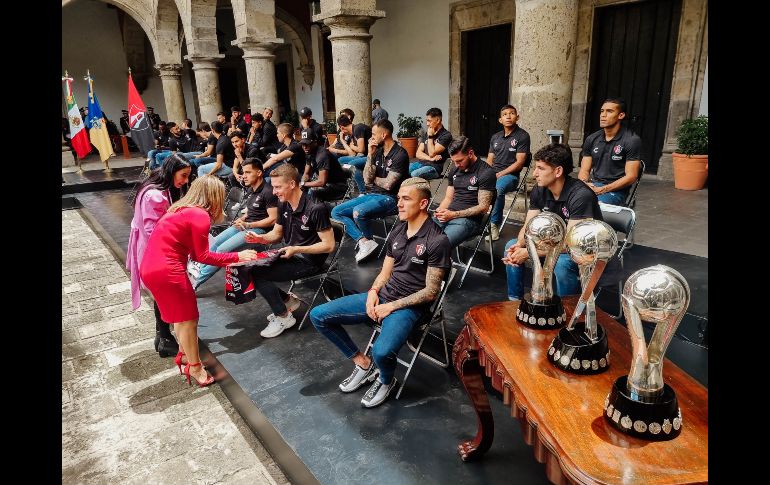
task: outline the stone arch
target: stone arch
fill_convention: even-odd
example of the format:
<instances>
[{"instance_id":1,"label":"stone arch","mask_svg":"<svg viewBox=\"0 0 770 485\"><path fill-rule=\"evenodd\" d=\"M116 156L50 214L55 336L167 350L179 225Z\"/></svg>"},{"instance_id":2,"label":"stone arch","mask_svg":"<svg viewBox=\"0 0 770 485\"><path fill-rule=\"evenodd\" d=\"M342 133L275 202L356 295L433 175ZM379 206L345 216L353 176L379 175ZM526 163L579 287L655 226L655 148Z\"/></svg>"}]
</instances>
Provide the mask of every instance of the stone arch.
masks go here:
<instances>
[{"instance_id":1,"label":"stone arch","mask_svg":"<svg viewBox=\"0 0 770 485\"><path fill-rule=\"evenodd\" d=\"M216 32L216 3L209 0L175 0L181 17L185 35L185 41L189 58L219 56Z\"/></svg>"},{"instance_id":2,"label":"stone arch","mask_svg":"<svg viewBox=\"0 0 770 485\"><path fill-rule=\"evenodd\" d=\"M291 43L292 47L296 51L300 61L300 66L296 69L302 72L304 82L311 88L314 82L315 70L312 55L312 48L310 36L301 23L297 21L294 17L284 10L276 6L275 13L275 19L276 27L280 29L283 35L285 41Z\"/></svg>"},{"instance_id":3,"label":"stone arch","mask_svg":"<svg viewBox=\"0 0 770 485\"><path fill-rule=\"evenodd\" d=\"M157 39L156 60L156 64L179 64L181 61L181 52L179 43L179 23L180 13L174 0L157 0L153 17L155 30Z\"/></svg>"},{"instance_id":4,"label":"stone arch","mask_svg":"<svg viewBox=\"0 0 770 485\"><path fill-rule=\"evenodd\" d=\"M149 9L147 2L140 0L99 0L105 3L112 5L120 9L133 18L140 26L149 39L153 52L154 57L157 63L159 58L158 43L158 39L155 32L155 26L154 15ZM62 1L62 8L72 2L70 1Z\"/></svg>"}]
</instances>

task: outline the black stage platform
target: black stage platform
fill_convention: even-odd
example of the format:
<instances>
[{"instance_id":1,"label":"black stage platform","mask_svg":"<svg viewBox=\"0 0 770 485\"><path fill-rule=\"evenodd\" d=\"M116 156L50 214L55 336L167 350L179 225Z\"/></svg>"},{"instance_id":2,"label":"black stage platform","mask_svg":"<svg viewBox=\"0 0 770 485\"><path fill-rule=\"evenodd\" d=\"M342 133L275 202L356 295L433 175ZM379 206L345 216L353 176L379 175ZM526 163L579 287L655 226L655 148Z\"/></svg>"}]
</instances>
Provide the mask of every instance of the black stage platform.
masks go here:
<instances>
[{"instance_id":1,"label":"black stage platform","mask_svg":"<svg viewBox=\"0 0 770 485\"><path fill-rule=\"evenodd\" d=\"M343 359L334 346L319 335L308 321L299 333L294 327L277 338L266 340L259 336L270 310L261 298L237 307L223 298L224 270L217 273L199 292L200 338L233 379L227 381L248 397L235 405L251 424L257 415L283 441L281 450L266 444L281 465L300 461L317 481L326 485L368 482L380 484L444 483L548 483L541 464L536 462L531 448L524 443L519 427L499 398L490 400L497 427L493 446L480 463L462 463L456 451L456 444L475 435L476 417L470 402L453 370L445 370L418 359L400 400L392 399L376 409L362 409L359 403L365 388L353 394L341 394L336 387L349 373L353 365ZM666 355L707 387L708 383L707 352L707 259L637 245L626 253L626 273L654 264L668 264L684 274L693 293L690 309ZM473 305L505 299L505 271L500 264L492 276L469 273L462 289L452 288L447 295L445 311L451 344L463 325L463 313ZM129 190L115 190L95 193L80 193L77 198L124 251L126 247L132 210L126 203ZM343 252L343 280L346 287L365 290L380 268L381 259L358 265L354 262L351 242ZM614 313L618 294L606 288L599 297L599 305ZM363 348L372 330L367 325L348 328L353 338ZM518 229L508 225L495 251L502 253L504 242ZM314 288L304 285L296 290L301 297L309 299ZM301 473L288 471L289 478L302 483ZM280 459L288 447L295 455L288 460ZM306 306L294 313L300 319ZM403 368L398 368L397 377L403 376Z\"/></svg>"}]
</instances>

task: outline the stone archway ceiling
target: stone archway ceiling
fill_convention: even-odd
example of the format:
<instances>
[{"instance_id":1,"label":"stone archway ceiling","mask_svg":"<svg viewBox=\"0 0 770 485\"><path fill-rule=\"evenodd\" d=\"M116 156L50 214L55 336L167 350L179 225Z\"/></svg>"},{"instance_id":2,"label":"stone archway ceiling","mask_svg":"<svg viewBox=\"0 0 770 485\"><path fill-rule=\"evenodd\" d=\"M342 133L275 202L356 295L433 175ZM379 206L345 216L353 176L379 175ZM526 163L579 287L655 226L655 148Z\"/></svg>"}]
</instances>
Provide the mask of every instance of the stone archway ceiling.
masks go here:
<instances>
[{"instance_id":1,"label":"stone archway ceiling","mask_svg":"<svg viewBox=\"0 0 770 485\"><path fill-rule=\"evenodd\" d=\"M310 37L306 30L294 17L284 10L276 6L275 17L275 23L285 41L291 43L294 50L296 51L300 61L300 66L296 69L302 72L303 81L312 88L315 76L315 68L312 59L312 50Z\"/></svg>"},{"instance_id":2,"label":"stone archway ceiling","mask_svg":"<svg viewBox=\"0 0 770 485\"><path fill-rule=\"evenodd\" d=\"M155 59L159 58L158 45L158 39L156 33L153 8L150 4L150 0L99 0L104 3L116 6L127 14L139 24L150 42ZM63 2L63 7L71 2Z\"/></svg>"}]
</instances>

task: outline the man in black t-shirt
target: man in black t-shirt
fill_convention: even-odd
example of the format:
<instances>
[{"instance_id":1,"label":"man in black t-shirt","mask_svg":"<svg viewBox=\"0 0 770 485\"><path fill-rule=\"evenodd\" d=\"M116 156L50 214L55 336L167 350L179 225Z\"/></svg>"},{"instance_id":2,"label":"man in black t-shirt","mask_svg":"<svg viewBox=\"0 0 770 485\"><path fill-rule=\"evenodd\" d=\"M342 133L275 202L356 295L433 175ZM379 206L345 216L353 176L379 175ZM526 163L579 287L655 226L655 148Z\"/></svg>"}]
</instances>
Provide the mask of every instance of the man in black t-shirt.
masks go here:
<instances>
[{"instance_id":1,"label":"man in black t-shirt","mask_svg":"<svg viewBox=\"0 0 770 485\"><path fill-rule=\"evenodd\" d=\"M609 98L603 102L600 115L600 123L601 129L587 137L582 148L582 156L578 178L586 183L597 195L600 202L616 205L624 205L630 189L638 177L641 164L641 138L620 124L626 116L625 102L619 98Z\"/></svg>"},{"instance_id":2,"label":"man in black t-shirt","mask_svg":"<svg viewBox=\"0 0 770 485\"><path fill-rule=\"evenodd\" d=\"M271 153L276 153L281 144L278 139L277 134L277 127L271 120L273 113L273 109L270 107L265 107L262 113L263 119L264 119L261 149L265 157Z\"/></svg>"},{"instance_id":3,"label":"man in black t-shirt","mask_svg":"<svg viewBox=\"0 0 770 485\"><path fill-rule=\"evenodd\" d=\"M224 176L232 174L235 157L234 149L229 137L223 133L224 127L221 122L216 121L211 124L213 136L217 139L215 150L216 162L204 165L200 165L198 169L198 176L202 176L210 173L219 176Z\"/></svg>"},{"instance_id":4,"label":"man in black t-shirt","mask_svg":"<svg viewBox=\"0 0 770 485\"><path fill-rule=\"evenodd\" d=\"M325 136L324 127L312 118L312 111L309 107L304 107L299 111L300 121L300 130L309 130L313 132L317 140L324 140Z\"/></svg>"},{"instance_id":5,"label":"man in black t-shirt","mask_svg":"<svg viewBox=\"0 0 770 485\"><path fill-rule=\"evenodd\" d=\"M310 197L302 191L299 185L299 174L292 164L283 164L272 172L271 179L274 193L279 200L277 220L272 231L262 236L252 232L247 233L246 242L266 245L281 242L285 243L282 256L269 266L254 266L251 271L255 288L266 300L274 313L267 316L268 326L259 334L265 338L276 337L286 329L292 327L296 322L292 312L298 308L300 301L296 296L283 291L273 283L293 280L318 273L327 257L336 247L328 209L325 204Z\"/></svg>"},{"instance_id":6,"label":"man in black t-shirt","mask_svg":"<svg viewBox=\"0 0 770 485\"><path fill-rule=\"evenodd\" d=\"M447 149L451 143L453 138L451 133L442 125L442 112L439 108L433 107L426 112L426 131L424 135L421 139L416 152L416 156L419 161L411 163L409 168L410 172L413 177L421 177L427 179L436 179L442 176L445 164L449 156Z\"/></svg>"},{"instance_id":7,"label":"man in black t-shirt","mask_svg":"<svg viewBox=\"0 0 770 485\"><path fill-rule=\"evenodd\" d=\"M364 407L371 408L383 403L397 384L394 374L397 365L396 357L416 323L439 294L442 282L451 267L450 245L446 236L430 217L427 210L431 195L430 186L426 180L419 178L408 178L401 185L398 192L399 221L391 234L382 268L368 292L345 296L314 308L310 313L310 318L316 329L336 345L343 355L355 364L352 374L338 386L342 392L349 393L376 379L360 401ZM372 357L363 354L342 326L367 323L380 322L381 331L372 348Z\"/></svg>"},{"instance_id":8,"label":"man in black t-shirt","mask_svg":"<svg viewBox=\"0 0 770 485\"><path fill-rule=\"evenodd\" d=\"M228 137L230 138L234 153L233 172L233 176L238 183L241 183L243 177L240 165L248 158L255 158L259 159L261 155L257 147L250 145L246 142L246 135L237 130Z\"/></svg>"},{"instance_id":9,"label":"man in black t-shirt","mask_svg":"<svg viewBox=\"0 0 770 485\"><path fill-rule=\"evenodd\" d=\"M491 215L491 240L498 240L502 221L506 194L515 190L519 184L519 174L525 165L530 154L530 135L517 124L519 116L514 106L507 104L501 108L499 122L503 126L503 130L491 136L486 163L491 166L496 175L496 196Z\"/></svg>"},{"instance_id":10,"label":"man in black t-shirt","mask_svg":"<svg viewBox=\"0 0 770 485\"><path fill-rule=\"evenodd\" d=\"M265 170L265 176L269 176L272 171L285 163L288 163L294 166L300 174L304 173L306 156L303 150L297 141L293 138L294 128L290 123L282 123L277 128L277 135L278 139L281 144L276 153L271 155L264 164Z\"/></svg>"},{"instance_id":11,"label":"man in black t-shirt","mask_svg":"<svg viewBox=\"0 0 770 485\"><path fill-rule=\"evenodd\" d=\"M332 217L344 223L348 235L357 242L358 249L355 257L357 262L361 262L375 251L378 245L373 239L371 222L397 213L396 196L402 181L408 178L408 155L405 149L395 142L392 137L393 124L388 120L381 120L373 126L368 149L368 157L363 173L366 191L357 198L338 204L332 211Z\"/></svg>"},{"instance_id":12,"label":"man in black t-shirt","mask_svg":"<svg viewBox=\"0 0 770 485\"><path fill-rule=\"evenodd\" d=\"M568 175L573 169L571 150L566 144L553 144L541 148L534 156L535 167L534 175L537 185L531 192L529 209L524 223L517 238L511 240L506 244L504 261L506 265L508 292L508 300L520 300L524 294L523 281L523 265L529 257L524 237L524 229L529 221L542 211L549 211L561 217L566 223L568 229L584 219L592 219L603 220L596 195L584 182ZM571 259L566 251L560 255L554 268L555 292L558 296L578 294L581 290L578 266Z\"/></svg>"},{"instance_id":13,"label":"man in black t-shirt","mask_svg":"<svg viewBox=\"0 0 770 485\"><path fill-rule=\"evenodd\" d=\"M246 236L248 230L260 235L272 228L277 219L278 198L273 194L273 187L264 180L261 162L256 158L246 158L241 165L243 172L243 183L246 187L245 200L243 206L246 210L245 214L237 218L230 227L218 234L215 238L210 248L211 252L237 252L247 247ZM219 266L207 265L202 265L198 278L194 285L194 290L198 288L219 270Z\"/></svg>"},{"instance_id":14,"label":"man in black t-shirt","mask_svg":"<svg viewBox=\"0 0 770 485\"><path fill-rule=\"evenodd\" d=\"M453 248L474 235L482 232L484 219L494 199L495 193L495 175L492 169L476 156L469 139L463 135L452 141L447 151L454 165L448 175L448 184L445 196L434 214L435 219L447 235Z\"/></svg>"},{"instance_id":15,"label":"man in black t-shirt","mask_svg":"<svg viewBox=\"0 0 770 485\"><path fill-rule=\"evenodd\" d=\"M315 139L311 132L299 142L306 155L306 165L300 184L303 188L308 189L308 194L322 201L330 201L342 199L347 190L346 177L337 159Z\"/></svg>"},{"instance_id":16,"label":"man in black t-shirt","mask_svg":"<svg viewBox=\"0 0 770 485\"><path fill-rule=\"evenodd\" d=\"M231 109L231 115L228 123L224 126L225 132L228 135L232 134L233 131L237 129L241 131L245 136L248 132L251 126L244 119L241 112L240 107L234 105Z\"/></svg>"},{"instance_id":17,"label":"man in black t-shirt","mask_svg":"<svg viewBox=\"0 0 770 485\"><path fill-rule=\"evenodd\" d=\"M339 131L337 141L340 147L336 152L340 164L347 164L356 168L356 170L361 171L365 165L368 152L368 144L372 133L372 129L363 123L353 124L351 119L344 115L340 115L337 121ZM362 178L359 177L359 192L363 193L365 189Z\"/></svg>"},{"instance_id":18,"label":"man in black t-shirt","mask_svg":"<svg viewBox=\"0 0 770 485\"><path fill-rule=\"evenodd\" d=\"M217 139L213 134L209 123L205 122L198 123L197 137L198 143L194 151L187 153L182 153L181 156L190 162L194 169L197 176L197 167L209 163L213 163L216 161L215 154L215 150Z\"/></svg>"}]
</instances>

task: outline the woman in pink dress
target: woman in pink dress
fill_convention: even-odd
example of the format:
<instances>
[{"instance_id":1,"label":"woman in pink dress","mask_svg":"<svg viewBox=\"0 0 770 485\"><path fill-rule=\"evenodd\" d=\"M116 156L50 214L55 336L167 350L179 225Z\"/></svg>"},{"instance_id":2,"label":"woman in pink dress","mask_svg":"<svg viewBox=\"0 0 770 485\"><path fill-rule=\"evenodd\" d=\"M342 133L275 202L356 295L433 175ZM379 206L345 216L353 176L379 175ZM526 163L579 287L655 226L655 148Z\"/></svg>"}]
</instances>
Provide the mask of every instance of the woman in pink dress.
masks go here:
<instances>
[{"instance_id":1,"label":"woman in pink dress","mask_svg":"<svg viewBox=\"0 0 770 485\"><path fill-rule=\"evenodd\" d=\"M215 381L201 365L198 347L197 327L199 315L195 293L186 272L188 257L205 264L224 266L231 263L255 259L257 254L254 250L226 253L210 252L208 236L211 223L222 218L225 195L225 186L216 176L202 176L194 181L186 195L172 205L158 223L149 238L140 267L141 281L152 294L158 306L163 321L175 325L175 332L179 341L180 351L175 362L181 367L183 356L188 359L183 372L190 382L192 376L200 387L211 385Z\"/></svg>"},{"instance_id":2,"label":"woman in pink dress","mask_svg":"<svg viewBox=\"0 0 770 485\"><path fill-rule=\"evenodd\" d=\"M139 269L148 239L159 220L166 212L172 203L180 199L186 190L191 170L191 164L179 155L172 155L165 160L163 166L152 173L138 188L135 201L134 216L132 220L126 260L126 269L130 272L131 278L132 306L135 311L141 304L140 290L142 286L140 280ZM178 345L171 333L168 325L161 320L156 302L154 308L156 320L156 332L154 347L161 357L174 356L178 351Z\"/></svg>"}]
</instances>

